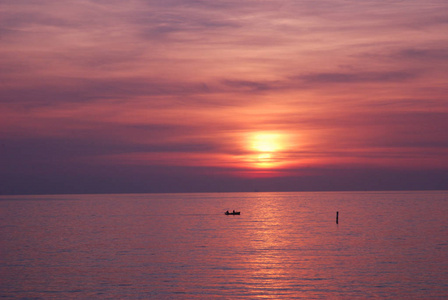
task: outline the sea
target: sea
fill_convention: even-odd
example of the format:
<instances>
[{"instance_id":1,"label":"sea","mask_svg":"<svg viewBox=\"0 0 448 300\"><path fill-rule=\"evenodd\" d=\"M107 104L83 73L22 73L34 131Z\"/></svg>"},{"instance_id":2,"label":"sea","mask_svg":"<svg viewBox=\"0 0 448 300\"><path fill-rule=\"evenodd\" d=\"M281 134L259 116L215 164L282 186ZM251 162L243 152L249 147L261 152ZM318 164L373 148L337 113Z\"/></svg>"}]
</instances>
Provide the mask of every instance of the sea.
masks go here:
<instances>
[{"instance_id":1,"label":"sea","mask_svg":"<svg viewBox=\"0 0 448 300\"><path fill-rule=\"evenodd\" d=\"M271 192L231 193L70 195L0 196L0 299L448 299L448 191L390 191L384 192ZM226 210L239 211L241 215L225 215Z\"/></svg>"}]
</instances>

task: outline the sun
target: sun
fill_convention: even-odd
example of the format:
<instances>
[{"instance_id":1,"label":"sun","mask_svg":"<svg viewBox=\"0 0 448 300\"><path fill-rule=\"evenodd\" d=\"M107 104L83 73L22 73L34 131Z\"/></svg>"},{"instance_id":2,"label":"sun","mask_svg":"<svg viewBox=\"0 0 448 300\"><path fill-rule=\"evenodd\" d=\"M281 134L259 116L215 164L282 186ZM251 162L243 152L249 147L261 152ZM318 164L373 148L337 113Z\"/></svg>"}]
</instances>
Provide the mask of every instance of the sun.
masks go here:
<instances>
[{"instance_id":1,"label":"sun","mask_svg":"<svg viewBox=\"0 0 448 300\"><path fill-rule=\"evenodd\" d=\"M251 135L249 139L250 147L251 152L249 161L250 161L252 166L265 169L272 168L279 165L281 162L281 151L283 151L285 147L285 138L283 134L270 132L259 132Z\"/></svg>"}]
</instances>

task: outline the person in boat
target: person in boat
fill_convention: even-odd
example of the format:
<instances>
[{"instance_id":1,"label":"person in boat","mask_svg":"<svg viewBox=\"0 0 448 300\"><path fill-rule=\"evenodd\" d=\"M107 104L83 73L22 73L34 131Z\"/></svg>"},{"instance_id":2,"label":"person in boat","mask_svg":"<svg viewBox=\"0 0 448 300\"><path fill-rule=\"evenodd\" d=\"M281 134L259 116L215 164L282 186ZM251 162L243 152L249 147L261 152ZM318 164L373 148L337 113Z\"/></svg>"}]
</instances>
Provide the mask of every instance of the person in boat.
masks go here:
<instances>
[{"instance_id":1,"label":"person in boat","mask_svg":"<svg viewBox=\"0 0 448 300\"><path fill-rule=\"evenodd\" d=\"M226 214L229 214L229 211L227 209Z\"/></svg>"},{"instance_id":2,"label":"person in boat","mask_svg":"<svg viewBox=\"0 0 448 300\"><path fill-rule=\"evenodd\" d=\"M233 215L235 212L235 210L233 210Z\"/></svg>"}]
</instances>

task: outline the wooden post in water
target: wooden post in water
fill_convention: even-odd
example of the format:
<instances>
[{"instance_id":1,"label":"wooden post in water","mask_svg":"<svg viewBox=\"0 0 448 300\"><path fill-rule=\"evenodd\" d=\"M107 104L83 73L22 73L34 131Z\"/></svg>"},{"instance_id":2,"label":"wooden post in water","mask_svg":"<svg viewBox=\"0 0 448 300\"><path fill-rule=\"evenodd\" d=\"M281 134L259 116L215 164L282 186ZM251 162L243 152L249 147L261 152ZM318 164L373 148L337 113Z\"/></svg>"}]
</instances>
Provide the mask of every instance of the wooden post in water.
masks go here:
<instances>
[{"instance_id":1,"label":"wooden post in water","mask_svg":"<svg viewBox=\"0 0 448 300\"><path fill-rule=\"evenodd\" d=\"M336 224L338 224L338 217L339 213L337 210L336 215Z\"/></svg>"}]
</instances>

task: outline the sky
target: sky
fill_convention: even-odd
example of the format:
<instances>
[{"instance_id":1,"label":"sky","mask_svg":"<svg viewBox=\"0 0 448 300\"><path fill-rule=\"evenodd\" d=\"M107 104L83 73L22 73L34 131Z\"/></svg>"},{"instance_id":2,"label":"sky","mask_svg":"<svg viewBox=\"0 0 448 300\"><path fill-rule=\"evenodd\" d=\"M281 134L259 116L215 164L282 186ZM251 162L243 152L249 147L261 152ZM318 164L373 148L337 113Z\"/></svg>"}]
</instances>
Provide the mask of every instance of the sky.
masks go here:
<instances>
[{"instance_id":1,"label":"sky","mask_svg":"<svg viewBox=\"0 0 448 300\"><path fill-rule=\"evenodd\" d=\"M322 0L310 1L230 0L216 1L194 0L63 0L0 0L0 194L191 192L386 190L415 190L448 189L448 2L439 0L381 1Z\"/></svg>"}]
</instances>

